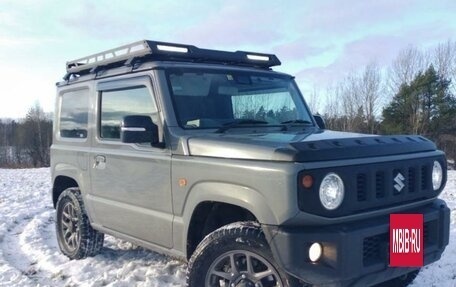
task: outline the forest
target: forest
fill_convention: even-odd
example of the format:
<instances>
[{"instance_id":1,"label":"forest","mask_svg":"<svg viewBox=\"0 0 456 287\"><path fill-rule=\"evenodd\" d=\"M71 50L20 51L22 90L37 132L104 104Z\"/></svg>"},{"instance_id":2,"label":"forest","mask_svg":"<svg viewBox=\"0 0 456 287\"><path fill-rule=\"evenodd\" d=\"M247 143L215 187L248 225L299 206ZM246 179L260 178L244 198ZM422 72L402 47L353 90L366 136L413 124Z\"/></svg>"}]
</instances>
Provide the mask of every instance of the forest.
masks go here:
<instances>
[{"instance_id":1,"label":"forest","mask_svg":"<svg viewBox=\"0 0 456 287\"><path fill-rule=\"evenodd\" d=\"M454 163L456 156L456 42L448 41L427 49L420 49L411 45L400 52L387 68L381 68L374 61L367 65L360 71L348 72L343 80L320 90L316 88L307 99L312 111L317 111L325 117L327 128L334 130L347 131L374 134L420 134L434 141L441 150L445 151L448 159ZM322 101L324 93L326 101Z\"/></svg>"},{"instance_id":2,"label":"forest","mask_svg":"<svg viewBox=\"0 0 456 287\"><path fill-rule=\"evenodd\" d=\"M446 152L447 157L453 164L456 159L456 42L448 41L426 49L410 46L399 52L393 61L385 67L373 61L360 70L347 72L344 78L340 81L324 87L315 87L312 93L304 95L312 112L322 115L328 129L373 134L420 134L434 141L440 149ZM52 115L45 113L39 104L34 104L23 119L0 119L0 167L15 168L50 166L50 146L52 142ZM268 113L263 110L255 113Z\"/></svg>"},{"instance_id":3,"label":"forest","mask_svg":"<svg viewBox=\"0 0 456 287\"><path fill-rule=\"evenodd\" d=\"M52 115L45 113L39 104L36 104L27 111L26 118L17 120L7 119L0 119L0 167L7 168L45 167L50 165L50 148L52 141Z\"/></svg>"}]
</instances>

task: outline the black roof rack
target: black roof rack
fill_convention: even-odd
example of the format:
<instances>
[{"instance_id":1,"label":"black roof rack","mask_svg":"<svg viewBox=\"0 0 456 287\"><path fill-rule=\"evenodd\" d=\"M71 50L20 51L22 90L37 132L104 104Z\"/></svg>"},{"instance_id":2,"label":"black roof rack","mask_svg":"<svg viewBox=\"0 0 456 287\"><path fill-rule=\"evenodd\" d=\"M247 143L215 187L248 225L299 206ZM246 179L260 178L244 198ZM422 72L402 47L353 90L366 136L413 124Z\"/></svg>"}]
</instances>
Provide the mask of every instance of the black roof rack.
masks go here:
<instances>
[{"instance_id":1,"label":"black roof rack","mask_svg":"<svg viewBox=\"0 0 456 287\"><path fill-rule=\"evenodd\" d=\"M121 66L130 66L138 62L149 60L180 61L189 62L216 63L230 65L236 65L260 68L265 69L269 69L273 66L277 66L281 64L280 60L273 54L269 54L241 51L232 52L206 49L199 48L192 45L188 45L145 40L143 40L78 59L66 63L66 67L67 75L63 78L67 80L72 75L80 75L94 73L103 68Z\"/></svg>"}]
</instances>

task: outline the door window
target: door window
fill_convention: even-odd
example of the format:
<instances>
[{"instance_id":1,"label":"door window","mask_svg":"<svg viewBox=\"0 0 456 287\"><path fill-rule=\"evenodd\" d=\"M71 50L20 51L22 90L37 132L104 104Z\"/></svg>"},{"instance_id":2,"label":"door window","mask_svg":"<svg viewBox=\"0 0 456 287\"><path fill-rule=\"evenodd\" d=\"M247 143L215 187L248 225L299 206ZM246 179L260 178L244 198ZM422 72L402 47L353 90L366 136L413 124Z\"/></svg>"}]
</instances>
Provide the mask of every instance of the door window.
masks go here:
<instances>
[{"instance_id":1,"label":"door window","mask_svg":"<svg viewBox=\"0 0 456 287\"><path fill-rule=\"evenodd\" d=\"M124 116L131 115L147 115L151 117L153 122L157 124L158 116L157 109L152 96L146 86L135 87L110 91L102 91L100 104L101 108L100 119L100 136L102 139L109 140L120 141L120 127Z\"/></svg>"}]
</instances>

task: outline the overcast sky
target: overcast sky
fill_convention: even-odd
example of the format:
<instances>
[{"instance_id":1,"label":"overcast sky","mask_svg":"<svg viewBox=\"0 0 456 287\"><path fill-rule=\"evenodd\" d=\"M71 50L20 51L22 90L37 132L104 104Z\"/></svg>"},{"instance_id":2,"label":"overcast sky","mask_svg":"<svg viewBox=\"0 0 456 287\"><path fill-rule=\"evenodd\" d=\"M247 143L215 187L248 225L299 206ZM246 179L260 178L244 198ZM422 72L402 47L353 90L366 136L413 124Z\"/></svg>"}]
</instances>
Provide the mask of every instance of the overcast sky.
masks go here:
<instances>
[{"instance_id":1,"label":"overcast sky","mask_svg":"<svg viewBox=\"0 0 456 287\"><path fill-rule=\"evenodd\" d=\"M297 75L297 81L305 95L314 87L323 87L344 77L344 72L356 70L375 60L381 66L389 64L399 51L410 45L426 48L454 38L456 34L456 0L421 1L399 0L267 1L224 0L190 1L133 1L98 0L94 1L0 0L0 117L22 117L34 102L39 101L46 111L53 111L56 83L65 73L65 62L118 46L143 39L156 40L190 44L200 47L227 50L243 50L276 53L283 63L277 70Z\"/></svg>"}]
</instances>

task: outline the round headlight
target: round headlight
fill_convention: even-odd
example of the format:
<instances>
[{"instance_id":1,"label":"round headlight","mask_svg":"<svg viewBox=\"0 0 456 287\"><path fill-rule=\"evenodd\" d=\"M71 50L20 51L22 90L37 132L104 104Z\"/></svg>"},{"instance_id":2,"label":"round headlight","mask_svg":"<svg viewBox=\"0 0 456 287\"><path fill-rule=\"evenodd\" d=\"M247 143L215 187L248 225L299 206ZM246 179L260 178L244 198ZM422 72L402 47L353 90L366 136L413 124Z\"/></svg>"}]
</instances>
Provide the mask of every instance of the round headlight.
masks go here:
<instances>
[{"instance_id":1,"label":"round headlight","mask_svg":"<svg viewBox=\"0 0 456 287\"><path fill-rule=\"evenodd\" d=\"M343 200L344 196L344 184L341 178L337 174L333 173L328 173L323 179L320 186L319 193L320 200L322 204L325 208L329 210L333 210L339 207Z\"/></svg>"},{"instance_id":2,"label":"round headlight","mask_svg":"<svg viewBox=\"0 0 456 287\"><path fill-rule=\"evenodd\" d=\"M432 173L432 180L433 188L434 190L438 190L441 186L443 177L443 172L441 164L438 161L434 161Z\"/></svg>"}]
</instances>

